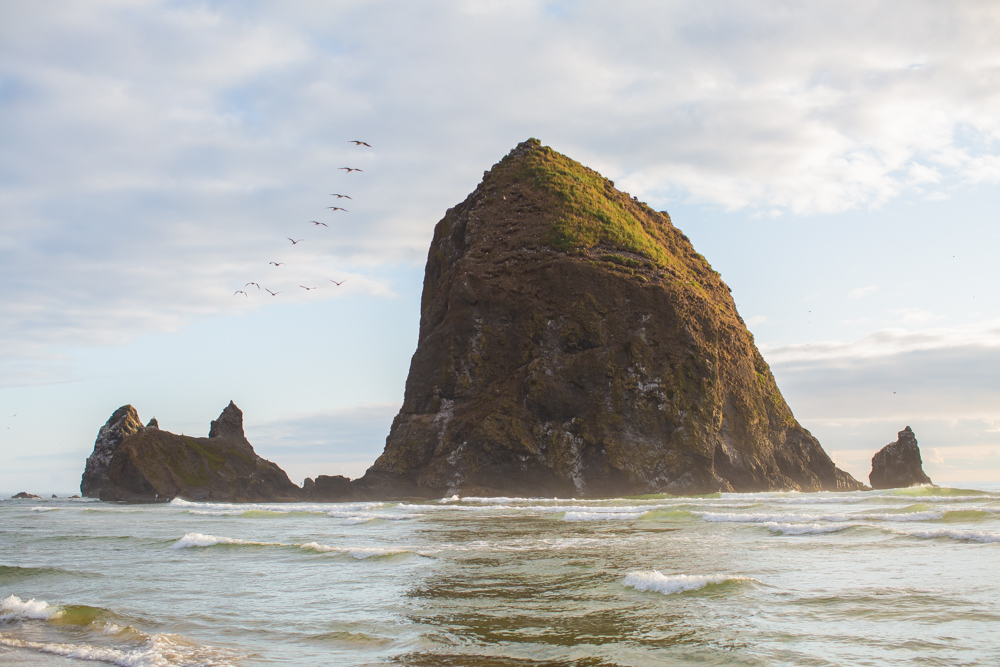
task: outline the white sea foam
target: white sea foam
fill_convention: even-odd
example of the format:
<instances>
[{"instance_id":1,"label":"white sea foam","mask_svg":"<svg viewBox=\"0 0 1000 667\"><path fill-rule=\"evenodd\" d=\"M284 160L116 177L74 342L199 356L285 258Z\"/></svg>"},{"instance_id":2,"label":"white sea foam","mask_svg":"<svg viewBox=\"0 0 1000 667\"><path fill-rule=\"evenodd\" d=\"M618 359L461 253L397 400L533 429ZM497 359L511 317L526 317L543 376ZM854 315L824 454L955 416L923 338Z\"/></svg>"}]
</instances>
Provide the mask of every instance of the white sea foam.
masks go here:
<instances>
[{"instance_id":1,"label":"white sea foam","mask_svg":"<svg viewBox=\"0 0 1000 667\"><path fill-rule=\"evenodd\" d=\"M709 522L742 523L797 523L875 521L891 521L900 522L937 520L944 517L945 511L940 511L857 513L798 514L780 513L729 513L693 511L692 513Z\"/></svg>"},{"instance_id":2,"label":"white sea foam","mask_svg":"<svg viewBox=\"0 0 1000 667\"><path fill-rule=\"evenodd\" d=\"M228 545L261 546L287 546L280 543L274 543L250 541L225 537L220 537L198 533L187 533L174 544L171 548L177 549L181 548L202 547L208 547L221 544Z\"/></svg>"},{"instance_id":3,"label":"white sea foam","mask_svg":"<svg viewBox=\"0 0 1000 667\"><path fill-rule=\"evenodd\" d=\"M40 620L47 620L59 617L62 613L60 609L40 600L30 599L24 602L17 596L11 595L0 601L0 623L29 619Z\"/></svg>"},{"instance_id":4,"label":"white sea foam","mask_svg":"<svg viewBox=\"0 0 1000 667\"><path fill-rule=\"evenodd\" d=\"M35 512L47 512L56 511L60 508L54 507L45 507L39 506L30 508L30 511Z\"/></svg>"},{"instance_id":5,"label":"white sea foam","mask_svg":"<svg viewBox=\"0 0 1000 667\"><path fill-rule=\"evenodd\" d=\"M640 518L646 511L630 512L612 512L608 511L602 512L591 512L573 511L564 513L563 521L593 521L616 520L634 520Z\"/></svg>"},{"instance_id":6,"label":"white sea foam","mask_svg":"<svg viewBox=\"0 0 1000 667\"><path fill-rule=\"evenodd\" d=\"M767 522L761 525L773 532L790 535L822 534L836 532L855 527L863 524L849 523L819 524L820 523L802 524Z\"/></svg>"},{"instance_id":7,"label":"white sea foam","mask_svg":"<svg viewBox=\"0 0 1000 667\"><path fill-rule=\"evenodd\" d=\"M315 551L321 553L340 553L348 555L360 560L372 557L388 556L414 552L408 549L392 549L361 547L340 547L321 544L314 542L297 545L302 549Z\"/></svg>"},{"instance_id":8,"label":"white sea foam","mask_svg":"<svg viewBox=\"0 0 1000 667\"><path fill-rule=\"evenodd\" d=\"M239 656L233 651L195 645L168 635L152 635L143 645L136 647L121 646L117 647L97 646L87 644L47 643L19 639L0 633L0 646L24 649L85 661L103 662L124 667L172 667L180 665L223 667L236 664Z\"/></svg>"},{"instance_id":9,"label":"white sea foam","mask_svg":"<svg viewBox=\"0 0 1000 667\"><path fill-rule=\"evenodd\" d=\"M959 541L969 541L983 543L1000 543L1000 533L983 531L948 529L934 529L936 530L915 531L891 530L896 534L925 539L948 538Z\"/></svg>"},{"instance_id":10,"label":"white sea foam","mask_svg":"<svg viewBox=\"0 0 1000 667\"><path fill-rule=\"evenodd\" d=\"M625 576L624 585L640 591L654 591L667 595L681 592L697 590L710 585L720 584L731 581L755 581L750 577L717 574L709 575L663 575L658 570L643 572L632 572Z\"/></svg>"}]
</instances>

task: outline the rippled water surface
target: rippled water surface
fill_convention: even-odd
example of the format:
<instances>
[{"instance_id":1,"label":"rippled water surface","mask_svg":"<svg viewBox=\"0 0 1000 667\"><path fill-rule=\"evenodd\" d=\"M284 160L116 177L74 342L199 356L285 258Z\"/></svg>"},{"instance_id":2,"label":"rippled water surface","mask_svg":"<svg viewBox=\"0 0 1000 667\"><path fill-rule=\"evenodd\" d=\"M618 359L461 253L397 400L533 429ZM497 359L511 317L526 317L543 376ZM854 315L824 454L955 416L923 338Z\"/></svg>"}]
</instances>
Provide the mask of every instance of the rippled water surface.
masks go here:
<instances>
[{"instance_id":1,"label":"rippled water surface","mask_svg":"<svg viewBox=\"0 0 1000 667\"><path fill-rule=\"evenodd\" d=\"M404 665L423 666L688 665L963 665L1000 663L1000 485L978 485L986 490L927 488L835 494L764 493L590 501L455 497L435 502L243 505L175 501L169 505L135 506L66 499L0 500L0 664L68 666L91 660L120 665Z\"/></svg>"}]
</instances>

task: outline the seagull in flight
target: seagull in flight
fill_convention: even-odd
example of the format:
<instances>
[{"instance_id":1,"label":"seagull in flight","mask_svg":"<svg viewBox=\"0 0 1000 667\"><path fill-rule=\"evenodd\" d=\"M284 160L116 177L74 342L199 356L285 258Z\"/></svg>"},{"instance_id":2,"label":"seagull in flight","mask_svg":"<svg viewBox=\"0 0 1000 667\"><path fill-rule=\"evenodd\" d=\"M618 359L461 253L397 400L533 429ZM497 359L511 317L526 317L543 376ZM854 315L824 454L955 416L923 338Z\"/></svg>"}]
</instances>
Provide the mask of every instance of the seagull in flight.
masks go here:
<instances>
[{"instance_id":1,"label":"seagull in flight","mask_svg":"<svg viewBox=\"0 0 1000 667\"><path fill-rule=\"evenodd\" d=\"M302 288L307 290L311 290L318 289L315 287L309 287L302 285L298 285Z\"/></svg>"},{"instance_id":2,"label":"seagull in flight","mask_svg":"<svg viewBox=\"0 0 1000 667\"><path fill-rule=\"evenodd\" d=\"M266 288L264 288L265 290L266 291L273 296L275 296L278 294L282 293L281 291L277 292L273 292L270 290Z\"/></svg>"},{"instance_id":3,"label":"seagull in flight","mask_svg":"<svg viewBox=\"0 0 1000 667\"><path fill-rule=\"evenodd\" d=\"M335 193L331 193L330 196L334 196L338 198L339 199L345 198L349 199L353 199L351 197L346 195Z\"/></svg>"},{"instance_id":4,"label":"seagull in flight","mask_svg":"<svg viewBox=\"0 0 1000 667\"><path fill-rule=\"evenodd\" d=\"M286 263L281 263L272 261L268 263L271 265L278 266L280 266Z\"/></svg>"},{"instance_id":5,"label":"seagull in flight","mask_svg":"<svg viewBox=\"0 0 1000 667\"><path fill-rule=\"evenodd\" d=\"M314 221L308 221L310 222L317 226L321 225L327 227L328 227L327 223L316 221L312 220Z\"/></svg>"},{"instance_id":6,"label":"seagull in flight","mask_svg":"<svg viewBox=\"0 0 1000 667\"><path fill-rule=\"evenodd\" d=\"M246 297L248 296L246 292L242 290L236 290L238 291L234 292L234 296L241 293Z\"/></svg>"},{"instance_id":7,"label":"seagull in flight","mask_svg":"<svg viewBox=\"0 0 1000 667\"><path fill-rule=\"evenodd\" d=\"M350 140L349 143L353 143L357 146L360 146L371 147L371 145L363 141L357 140Z\"/></svg>"},{"instance_id":8,"label":"seagull in flight","mask_svg":"<svg viewBox=\"0 0 1000 667\"><path fill-rule=\"evenodd\" d=\"M343 284L347 280L341 281L339 282L332 279L330 279L330 282L332 282L336 285L339 286Z\"/></svg>"},{"instance_id":9,"label":"seagull in flight","mask_svg":"<svg viewBox=\"0 0 1000 667\"><path fill-rule=\"evenodd\" d=\"M344 170L348 173L350 173L354 171L360 172L364 171L363 170L359 168L342 167L339 169Z\"/></svg>"},{"instance_id":10,"label":"seagull in flight","mask_svg":"<svg viewBox=\"0 0 1000 667\"><path fill-rule=\"evenodd\" d=\"M287 239L291 241L293 245L294 245L302 241L304 241L304 239L295 240L290 237L286 237Z\"/></svg>"},{"instance_id":11,"label":"seagull in flight","mask_svg":"<svg viewBox=\"0 0 1000 667\"><path fill-rule=\"evenodd\" d=\"M348 212L347 209L340 207L335 206L327 207L327 208L335 211L339 210L341 211Z\"/></svg>"},{"instance_id":12,"label":"seagull in flight","mask_svg":"<svg viewBox=\"0 0 1000 667\"><path fill-rule=\"evenodd\" d=\"M247 282L245 286L253 285L257 287L259 291L260 287L259 284L255 282Z\"/></svg>"}]
</instances>

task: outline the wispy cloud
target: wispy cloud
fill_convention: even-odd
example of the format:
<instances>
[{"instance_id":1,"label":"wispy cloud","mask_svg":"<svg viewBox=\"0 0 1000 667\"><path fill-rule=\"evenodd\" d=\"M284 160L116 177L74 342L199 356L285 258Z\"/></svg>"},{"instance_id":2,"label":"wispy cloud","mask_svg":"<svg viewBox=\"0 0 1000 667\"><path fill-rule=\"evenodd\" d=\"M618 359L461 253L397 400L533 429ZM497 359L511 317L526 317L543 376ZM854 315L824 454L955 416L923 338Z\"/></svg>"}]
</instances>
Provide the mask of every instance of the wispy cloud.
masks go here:
<instances>
[{"instance_id":1,"label":"wispy cloud","mask_svg":"<svg viewBox=\"0 0 1000 667\"><path fill-rule=\"evenodd\" d=\"M856 299L861 298L877 290L879 286L875 285L868 285L868 286L856 288L851 290L848 294L848 298Z\"/></svg>"}]
</instances>

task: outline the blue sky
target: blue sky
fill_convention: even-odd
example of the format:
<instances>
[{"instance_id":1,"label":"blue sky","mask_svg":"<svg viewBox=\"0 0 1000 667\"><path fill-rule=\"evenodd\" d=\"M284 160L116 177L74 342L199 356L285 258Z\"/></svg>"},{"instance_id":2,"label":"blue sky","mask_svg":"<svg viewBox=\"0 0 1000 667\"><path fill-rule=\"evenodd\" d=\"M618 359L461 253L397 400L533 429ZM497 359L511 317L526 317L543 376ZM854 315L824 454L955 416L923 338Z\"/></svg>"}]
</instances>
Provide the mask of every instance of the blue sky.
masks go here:
<instances>
[{"instance_id":1,"label":"blue sky","mask_svg":"<svg viewBox=\"0 0 1000 667\"><path fill-rule=\"evenodd\" d=\"M201 434L231 398L244 410L250 442L292 476L362 472L380 452L398 404L416 339L423 265L434 225L511 147L532 136L603 173L627 191L670 215L729 284L794 413L845 469L866 480L871 455L908 423L915 429L930 477L940 482L1000 480L1000 305L994 249L1000 246L1000 11L989 2L618 2L147 2L95 1L0 4L0 451L0 489L67 492L75 489L98 428L124 402L171 431ZM252 286L247 297L232 294L251 280L282 294L272 297ZM346 193L348 213L330 211L332 191Z\"/></svg>"}]
</instances>

